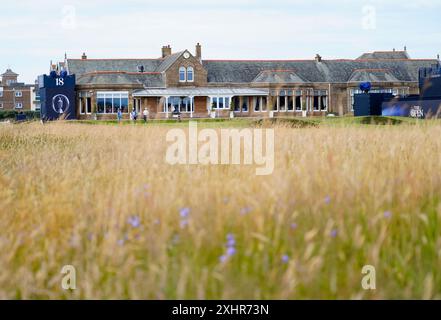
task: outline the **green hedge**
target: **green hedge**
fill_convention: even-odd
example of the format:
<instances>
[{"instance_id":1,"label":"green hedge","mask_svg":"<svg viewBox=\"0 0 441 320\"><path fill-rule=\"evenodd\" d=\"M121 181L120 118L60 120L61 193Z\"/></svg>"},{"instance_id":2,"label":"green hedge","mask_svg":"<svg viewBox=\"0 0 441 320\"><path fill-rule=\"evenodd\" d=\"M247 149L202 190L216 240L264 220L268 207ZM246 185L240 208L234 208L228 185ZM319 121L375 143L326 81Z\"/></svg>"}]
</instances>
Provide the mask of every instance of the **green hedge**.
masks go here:
<instances>
[{"instance_id":1,"label":"green hedge","mask_svg":"<svg viewBox=\"0 0 441 320\"><path fill-rule=\"evenodd\" d=\"M5 111L0 111L0 120L10 119L13 121L20 112L18 111L12 110L9 110ZM26 116L28 120L39 119L40 119L40 112L38 111L23 111L23 112Z\"/></svg>"}]
</instances>

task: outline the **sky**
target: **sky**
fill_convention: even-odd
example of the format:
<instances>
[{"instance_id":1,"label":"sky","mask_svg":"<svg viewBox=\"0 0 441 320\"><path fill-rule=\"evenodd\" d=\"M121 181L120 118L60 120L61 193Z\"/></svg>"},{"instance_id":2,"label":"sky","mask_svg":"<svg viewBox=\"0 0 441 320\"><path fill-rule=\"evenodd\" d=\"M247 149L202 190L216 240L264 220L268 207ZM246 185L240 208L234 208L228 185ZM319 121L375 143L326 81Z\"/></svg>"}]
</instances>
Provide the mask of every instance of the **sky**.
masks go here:
<instances>
[{"instance_id":1,"label":"sky","mask_svg":"<svg viewBox=\"0 0 441 320\"><path fill-rule=\"evenodd\" d=\"M40 74L49 72L50 61L63 61L65 52L69 58L80 58L84 51L91 58L156 58L160 56L162 45L171 45L174 52L187 49L193 52L196 43L201 42L203 59L313 59L317 53L325 59L356 58L365 52L380 51L396 49L402 51L405 45L411 58L434 58L441 53L441 0L334 0L330 1L314 0L231 0L214 1L206 0L127 0L123 1L109 0L3 0L0 6L0 72L9 67L20 74L19 81L30 83Z\"/></svg>"}]
</instances>

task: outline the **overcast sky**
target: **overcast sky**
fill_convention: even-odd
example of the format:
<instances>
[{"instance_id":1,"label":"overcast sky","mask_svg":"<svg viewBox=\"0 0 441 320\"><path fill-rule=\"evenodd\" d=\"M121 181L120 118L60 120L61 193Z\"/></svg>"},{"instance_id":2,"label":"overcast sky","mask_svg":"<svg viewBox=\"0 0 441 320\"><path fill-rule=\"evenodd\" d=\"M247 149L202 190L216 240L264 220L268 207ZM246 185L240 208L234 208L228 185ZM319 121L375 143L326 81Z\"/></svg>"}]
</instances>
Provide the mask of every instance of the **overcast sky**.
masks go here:
<instances>
[{"instance_id":1,"label":"overcast sky","mask_svg":"<svg viewBox=\"0 0 441 320\"><path fill-rule=\"evenodd\" d=\"M3 0L0 7L1 44L0 49L0 72L9 66L20 75L21 81L31 82L39 74L48 72L50 60L58 61L63 59L65 51L70 58L79 58L84 51L91 58L154 58L159 56L161 45L170 44L175 52L187 49L193 52L197 41L203 45L203 59L311 59L319 52L324 59L345 58L356 58L364 52L379 50L403 49L405 44L412 58L435 58L441 51L441 0L335 0L331 1L313 0L224 0L220 1L204 0L127 0L123 1L109 0L37 0Z\"/></svg>"}]
</instances>

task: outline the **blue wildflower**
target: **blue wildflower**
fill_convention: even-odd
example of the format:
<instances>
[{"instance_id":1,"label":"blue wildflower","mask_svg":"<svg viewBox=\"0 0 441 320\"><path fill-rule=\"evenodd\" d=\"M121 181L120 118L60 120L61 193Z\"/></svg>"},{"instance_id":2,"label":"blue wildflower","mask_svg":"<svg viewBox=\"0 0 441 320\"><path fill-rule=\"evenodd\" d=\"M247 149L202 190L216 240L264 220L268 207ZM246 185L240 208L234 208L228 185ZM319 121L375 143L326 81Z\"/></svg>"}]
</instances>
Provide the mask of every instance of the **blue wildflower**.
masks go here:
<instances>
[{"instance_id":1,"label":"blue wildflower","mask_svg":"<svg viewBox=\"0 0 441 320\"><path fill-rule=\"evenodd\" d=\"M338 230L337 229L333 229L330 234L331 237L333 238L337 237L338 233Z\"/></svg>"},{"instance_id":2,"label":"blue wildflower","mask_svg":"<svg viewBox=\"0 0 441 320\"><path fill-rule=\"evenodd\" d=\"M288 263L290 258L289 257L289 256L285 254L285 255L282 256L282 261L284 264Z\"/></svg>"},{"instance_id":3,"label":"blue wildflower","mask_svg":"<svg viewBox=\"0 0 441 320\"><path fill-rule=\"evenodd\" d=\"M228 257L225 255L223 255L219 257L219 261L222 263L225 263L227 261Z\"/></svg>"}]
</instances>

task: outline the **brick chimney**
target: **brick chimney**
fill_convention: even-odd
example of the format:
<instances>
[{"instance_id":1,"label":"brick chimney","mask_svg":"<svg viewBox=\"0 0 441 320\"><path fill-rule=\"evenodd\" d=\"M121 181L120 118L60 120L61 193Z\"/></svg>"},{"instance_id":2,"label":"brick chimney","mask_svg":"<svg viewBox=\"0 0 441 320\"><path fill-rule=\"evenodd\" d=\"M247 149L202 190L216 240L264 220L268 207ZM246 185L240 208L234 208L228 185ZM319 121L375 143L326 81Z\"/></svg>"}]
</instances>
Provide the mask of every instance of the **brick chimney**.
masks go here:
<instances>
[{"instance_id":1,"label":"brick chimney","mask_svg":"<svg viewBox=\"0 0 441 320\"><path fill-rule=\"evenodd\" d=\"M83 60L87 60L87 56L86 53L83 53L82 57L80 58Z\"/></svg>"},{"instance_id":2,"label":"brick chimney","mask_svg":"<svg viewBox=\"0 0 441 320\"><path fill-rule=\"evenodd\" d=\"M202 58L202 47L200 43L197 43L195 53L196 58L199 60L203 59Z\"/></svg>"},{"instance_id":3,"label":"brick chimney","mask_svg":"<svg viewBox=\"0 0 441 320\"><path fill-rule=\"evenodd\" d=\"M162 49L162 58L164 58L171 55L172 54L172 50L170 45L166 45L168 46L163 46Z\"/></svg>"},{"instance_id":4,"label":"brick chimney","mask_svg":"<svg viewBox=\"0 0 441 320\"><path fill-rule=\"evenodd\" d=\"M322 58L318 53L315 58L315 61L318 62L322 62Z\"/></svg>"}]
</instances>

